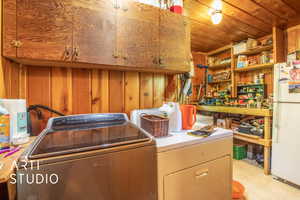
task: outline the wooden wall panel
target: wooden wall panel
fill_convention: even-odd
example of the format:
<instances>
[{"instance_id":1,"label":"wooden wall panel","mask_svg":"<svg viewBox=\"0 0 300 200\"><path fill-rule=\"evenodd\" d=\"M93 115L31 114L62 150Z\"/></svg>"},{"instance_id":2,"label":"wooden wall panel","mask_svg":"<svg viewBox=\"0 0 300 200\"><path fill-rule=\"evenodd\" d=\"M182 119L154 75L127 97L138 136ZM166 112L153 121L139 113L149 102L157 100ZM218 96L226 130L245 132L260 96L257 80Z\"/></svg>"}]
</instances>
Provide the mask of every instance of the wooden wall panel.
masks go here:
<instances>
[{"instance_id":1,"label":"wooden wall panel","mask_svg":"<svg viewBox=\"0 0 300 200\"><path fill-rule=\"evenodd\" d=\"M300 50L300 25L292 27L287 30L287 47L288 53L292 53L298 50Z\"/></svg>"},{"instance_id":2,"label":"wooden wall panel","mask_svg":"<svg viewBox=\"0 0 300 200\"><path fill-rule=\"evenodd\" d=\"M141 90L140 97L140 107L143 108L152 108L153 106L153 73L140 73L140 92Z\"/></svg>"},{"instance_id":3,"label":"wooden wall panel","mask_svg":"<svg viewBox=\"0 0 300 200\"><path fill-rule=\"evenodd\" d=\"M91 70L87 69L73 69L72 76L72 104L73 114L78 114L91 113L91 85Z\"/></svg>"},{"instance_id":4,"label":"wooden wall panel","mask_svg":"<svg viewBox=\"0 0 300 200\"><path fill-rule=\"evenodd\" d=\"M161 107L165 98L165 78L164 74L154 74L153 87L153 107Z\"/></svg>"},{"instance_id":5,"label":"wooden wall panel","mask_svg":"<svg viewBox=\"0 0 300 200\"><path fill-rule=\"evenodd\" d=\"M296 43L296 50L300 50L300 27L299 25L297 29L296 40L297 40Z\"/></svg>"},{"instance_id":6,"label":"wooden wall panel","mask_svg":"<svg viewBox=\"0 0 300 200\"><path fill-rule=\"evenodd\" d=\"M5 87L6 85L4 79L4 70L3 63L1 63L0 68L0 98L4 98L6 94Z\"/></svg>"},{"instance_id":7,"label":"wooden wall panel","mask_svg":"<svg viewBox=\"0 0 300 200\"><path fill-rule=\"evenodd\" d=\"M288 45L287 50L288 48L288 53L291 53L296 51L297 41L297 29L290 29L292 30L288 30L287 35L288 41Z\"/></svg>"},{"instance_id":8,"label":"wooden wall panel","mask_svg":"<svg viewBox=\"0 0 300 200\"><path fill-rule=\"evenodd\" d=\"M165 82L166 87L165 92L165 97L166 101L178 101L178 75L168 75L167 77L166 75Z\"/></svg>"},{"instance_id":9,"label":"wooden wall panel","mask_svg":"<svg viewBox=\"0 0 300 200\"><path fill-rule=\"evenodd\" d=\"M42 104L47 106L51 106L51 68L45 67L41 68L35 67L29 67L28 70L28 104Z\"/></svg>"},{"instance_id":10,"label":"wooden wall panel","mask_svg":"<svg viewBox=\"0 0 300 200\"><path fill-rule=\"evenodd\" d=\"M11 67L11 77L10 82L11 80L11 87L12 85L11 89L10 94L12 98L19 98L19 92L20 88L19 79L20 68L16 63L12 63L13 67Z\"/></svg>"},{"instance_id":11,"label":"wooden wall panel","mask_svg":"<svg viewBox=\"0 0 300 200\"><path fill-rule=\"evenodd\" d=\"M13 94L14 92L12 91L18 91L19 89L19 88L18 84L14 84L17 82L13 81L14 79L15 81L18 76L17 70L18 70L15 64L12 62L8 60L5 60L3 63L4 67L3 68L3 73L5 74L3 77L4 81L3 79L5 85L4 90L5 90L5 94L11 98L18 98L14 95Z\"/></svg>"},{"instance_id":12,"label":"wooden wall panel","mask_svg":"<svg viewBox=\"0 0 300 200\"><path fill-rule=\"evenodd\" d=\"M139 96L140 92L139 77L139 73L137 72L125 72L125 111L128 115L133 109L138 109L140 106Z\"/></svg>"},{"instance_id":13,"label":"wooden wall panel","mask_svg":"<svg viewBox=\"0 0 300 200\"><path fill-rule=\"evenodd\" d=\"M192 55L193 55L194 69L195 74L193 78L192 77L193 91L192 96L190 100L192 101L197 100L198 91L199 87L200 84L204 84L205 82L205 69L201 69L197 67L198 64L205 65L207 64L207 57L205 54L201 53L193 52Z\"/></svg>"},{"instance_id":14,"label":"wooden wall panel","mask_svg":"<svg viewBox=\"0 0 300 200\"><path fill-rule=\"evenodd\" d=\"M92 112L95 113L100 113L101 111L101 99L100 101L101 95L101 78L100 80L101 75L101 71L97 69L93 69L92 72L91 82L92 88L92 107Z\"/></svg>"},{"instance_id":15,"label":"wooden wall panel","mask_svg":"<svg viewBox=\"0 0 300 200\"><path fill-rule=\"evenodd\" d=\"M104 113L108 113L109 111L109 71L105 70L102 70L101 73L100 83L101 89L101 98L100 96L101 104L101 108L100 112Z\"/></svg>"},{"instance_id":16,"label":"wooden wall panel","mask_svg":"<svg viewBox=\"0 0 300 200\"><path fill-rule=\"evenodd\" d=\"M35 67L28 67L27 91L28 94L27 99L28 105L39 104L40 104L51 107L51 68L45 67L41 68ZM36 114L32 112L31 118L33 125L33 132L37 134L46 125L47 121L52 115L47 112L43 112L44 120L40 121L38 119Z\"/></svg>"},{"instance_id":17,"label":"wooden wall panel","mask_svg":"<svg viewBox=\"0 0 300 200\"><path fill-rule=\"evenodd\" d=\"M52 108L61 112L64 114L72 114L72 84L71 73L72 73L71 69L63 68L53 68L52 71L52 85L51 89L52 93Z\"/></svg>"},{"instance_id":18,"label":"wooden wall panel","mask_svg":"<svg viewBox=\"0 0 300 200\"><path fill-rule=\"evenodd\" d=\"M27 99L27 105L40 104L45 105L65 114L94 113L121 112L126 112L128 115L132 109L159 107L166 100L165 96L168 95L168 100L176 100L178 94L177 81L177 75L170 75L151 73L128 72L101 70L97 69L79 69L29 66L21 65L15 63L4 59L3 65L5 81L0 87L2 91L6 88L6 98L22 98ZM43 129L49 117L56 116L47 112L43 112L46 118L42 121L38 120L36 115L32 114L34 133L37 134Z\"/></svg>"},{"instance_id":19,"label":"wooden wall panel","mask_svg":"<svg viewBox=\"0 0 300 200\"><path fill-rule=\"evenodd\" d=\"M124 72L116 71L110 71L109 78L109 112L117 113L118 112L124 112Z\"/></svg>"},{"instance_id":20,"label":"wooden wall panel","mask_svg":"<svg viewBox=\"0 0 300 200\"><path fill-rule=\"evenodd\" d=\"M27 81L28 77L28 67L23 65L20 65L19 82L19 94L20 92L19 98L23 99L27 99L28 95L27 87L28 83Z\"/></svg>"},{"instance_id":21,"label":"wooden wall panel","mask_svg":"<svg viewBox=\"0 0 300 200\"><path fill-rule=\"evenodd\" d=\"M286 49L286 40L284 30L278 27L274 26L273 29L273 36L272 34L273 40L273 57L274 63L278 63L287 61L286 60L286 56L285 55L287 50Z\"/></svg>"}]
</instances>

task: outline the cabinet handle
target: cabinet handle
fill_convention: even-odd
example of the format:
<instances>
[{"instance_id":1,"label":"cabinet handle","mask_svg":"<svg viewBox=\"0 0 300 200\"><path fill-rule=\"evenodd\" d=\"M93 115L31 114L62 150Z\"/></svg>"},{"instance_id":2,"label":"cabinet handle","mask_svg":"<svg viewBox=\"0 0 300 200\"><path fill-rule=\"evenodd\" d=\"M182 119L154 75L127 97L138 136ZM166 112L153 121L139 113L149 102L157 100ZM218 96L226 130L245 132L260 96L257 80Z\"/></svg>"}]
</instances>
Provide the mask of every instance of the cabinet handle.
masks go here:
<instances>
[{"instance_id":1,"label":"cabinet handle","mask_svg":"<svg viewBox=\"0 0 300 200\"><path fill-rule=\"evenodd\" d=\"M195 178L198 179L202 178L208 175L209 173L208 169L204 170L203 172L203 170L201 171L197 171L195 174Z\"/></svg>"},{"instance_id":2,"label":"cabinet handle","mask_svg":"<svg viewBox=\"0 0 300 200\"><path fill-rule=\"evenodd\" d=\"M118 58L119 56L116 50L115 50L113 54L112 53L113 58Z\"/></svg>"},{"instance_id":3,"label":"cabinet handle","mask_svg":"<svg viewBox=\"0 0 300 200\"><path fill-rule=\"evenodd\" d=\"M78 59L79 55L79 48L75 47L73 52L72 59L74 61L76 61Z\"/></svg>"},{"instance_id":4,"label":"cabinet handle","mask_svg":"<svg viewBox=\"0 0 300 200\"><path fill-rule=\"evenodd\" d=\"M12 46L18 48L20 48L21 47L23 43L21 41L17 40L12 40L11 43Z\"/></svg>"},{"instance_id":5,"label":"cabinet handle","mask_svg":"<svg viewBox=\"0 0 300 200\"><path fill-rule=\"evenodd\" d=\"M15 47L17 47L17 41L16 40L12 40L10 44Z\"/></svg>"},{"instance_id":6,"label":"cabinet handle","mask_svg":"<svg viewBox=\"0 0 300 200\"><path fill-rule=\"evenodd\" d=\"M161 58L159 58L159 65L164 65L164 60Z\"/></svg>"},{"instance_id":7,"label":"cabinet handle","mask_svg":"<svg viewBox=\"0 0 300 200\"><path fill-rule=\"evenodd\" d=\"M66 46L65 49L64 54L64 58L62 59L67 60L69 59L71 54L70 51L70 47Z\"/></svg>"}]
</instances>

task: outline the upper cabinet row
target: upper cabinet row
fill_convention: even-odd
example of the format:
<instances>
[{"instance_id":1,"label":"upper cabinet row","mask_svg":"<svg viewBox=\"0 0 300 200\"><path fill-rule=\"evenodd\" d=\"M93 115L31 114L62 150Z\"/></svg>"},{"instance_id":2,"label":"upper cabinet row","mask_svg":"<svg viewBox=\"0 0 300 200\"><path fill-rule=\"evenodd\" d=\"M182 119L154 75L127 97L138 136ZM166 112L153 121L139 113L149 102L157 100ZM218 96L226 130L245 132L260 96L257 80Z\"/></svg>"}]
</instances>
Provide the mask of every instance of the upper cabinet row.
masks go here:
<instances>
[{"instance_id":1,"label":"upper cabinet row","mask_svg":"<svg viewBox=\"0 0 300 200\"><path fill-rule=\"evenodd\" d=\"M95 64L101 66L118 66L125 67L126 69L173 72L184 72L189 71L190 51L190 30L188 21L184 16L173 13L167 10L163 10L149 5L138 3L133 0L55 0L51 1L31 0L4 0L3 25L3 56L19 61L48 61L62 63L76 63Z\"/></svg>"}]
</instances>

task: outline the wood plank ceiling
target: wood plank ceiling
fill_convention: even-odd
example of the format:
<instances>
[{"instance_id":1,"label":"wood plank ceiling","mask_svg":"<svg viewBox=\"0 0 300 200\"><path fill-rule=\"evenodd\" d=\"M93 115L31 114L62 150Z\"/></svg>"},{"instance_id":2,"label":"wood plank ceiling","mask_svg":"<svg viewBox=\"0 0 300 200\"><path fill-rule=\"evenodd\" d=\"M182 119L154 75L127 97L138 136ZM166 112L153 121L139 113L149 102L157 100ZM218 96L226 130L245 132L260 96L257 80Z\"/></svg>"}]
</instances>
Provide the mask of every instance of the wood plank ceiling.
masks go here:
<instances>
[{"instance_id":1,"label":"wood plank ceiling","mask_svg":"<svg viewBox=\"0 0 300 200\"><path fill-rule=\"evenodd\" d=\"M191 46L193 51L207 52L237 41L240 41L249 38L258 38L272 33L272 26L275 25L283 27L294 25L300 23L300 0L223 0L223 19L221 23L217 25L212 24L208 11L214 0L184 0L184 6L185 10L184 14L190 19L191 25L191 38L192 42Z\"/></svg>"}]
</instances>

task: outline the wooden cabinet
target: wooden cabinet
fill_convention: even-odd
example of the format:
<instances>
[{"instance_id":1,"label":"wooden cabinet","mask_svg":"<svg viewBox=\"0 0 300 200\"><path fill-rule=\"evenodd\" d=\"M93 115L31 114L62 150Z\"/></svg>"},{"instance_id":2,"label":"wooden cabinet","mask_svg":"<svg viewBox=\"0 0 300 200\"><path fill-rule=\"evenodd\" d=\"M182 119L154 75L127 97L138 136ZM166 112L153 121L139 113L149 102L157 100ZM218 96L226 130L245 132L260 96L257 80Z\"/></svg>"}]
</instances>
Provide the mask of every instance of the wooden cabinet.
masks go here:
<instances>
[{"instance_id":1,"label":"wooden cabinet","mask_svg":"<svg viewBox=\"0 0 300 200\"><path fill-rule=\"evenodd\" d=\"M73 51L72 60L76 62L99 64L114 65L117 63L115 58L116 44L116 15L117 13L115 7L116 5L115 0L78 0L73 2L74 23L73 40Z\"/></svg>"},{"instance_id":2,"label":"wooden cabinet","mask_svg":"<svg viewBox=\"0 0 300 200\"><path fill-rule=\"evenodd\" d=\"M17 50L14 44L16 41L16 15L16 8L17 10L16 4L16 0L7 0L3 1L3 8L6 8L2 10L3 21L2 28L2 34L3 38L2 45L3 50L2 51L3 56L12 57L16 57L16 50Z\"/></svg>"},{"instance_id":3,"label":"wooden cabinet","mask_svg":"<svg viewBox=\"0 0 300 200\"><path fill-rule=\"evenodd\" d=\"M165 10L161 10L160 15L160 67L167 69L174 70L179 70L188 71L190 66L189 65L190 55L189 42L190 44L189 35L189 25L187 20L184 16L173 13Z\"/></svg>"},{"instance_id":4,"label":"wooden cabinet","mask_svg":"<svg viewBox=\"0 0 300 200\"><path fill-rule=\"evenodd\" d=\"M165 200L180 200L184 199L195 200L199 199L220 200L218 199L231 200L231 188L230 186L232 179L229 172L231 167L231 157L227 156L213 161L198 165L172 174L165 177L164 185L165 189Z\"/></svg>"},{"instance_id":5,"label":"wooden cabinet","mask_svg":"<svg viewBox=\"0 0 300 200\"><path fill-rule=\"evenodd\" d=\"M67 66L75 66L99 68L118 68L128 70L158 71L165 72L184 72L189 71L189 48L190 44L188 27L184 16L180 15L148 5L139 3L134 0L60 0L53 1L25 0L4 0L3 24L4 28L3 33L3 55L16 61L27 64L48 65Z\"/></svg>"},{"instance_id":6,"label":"wooden cabinet","mask_svg":"<svg viewBox=\"0 0 300 200\"><path fill-rule=\"evenodd\" d=\"M17 51L17 57L22 58L42 60L47 60L60 61L65 59L65 51L72 46L72 29L73 25L72 18L72 0L43 1L37 0L17 0L17 24L16 31L17 29L16 40L20 42Z\"/></svg>"},{"instance_id":7,"label":"wooden cabinet","mask_svg":"<svg viewBox=\"0 0 300 200\"><path fill-rule=\"evenodd\" d=\"M119 1L120 5L120 9L118 9L118 29L117 40L118 46L118 50L120 57L119 64L121 65L139 67L155 67L158 65L159 49L159 19L160 9L156 7L148 5L135 2L135 0L122 0L124 1Z\"/></svg>"}]
</instances>

